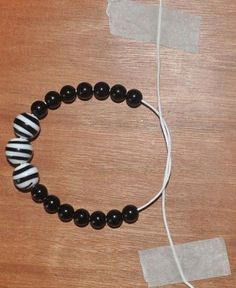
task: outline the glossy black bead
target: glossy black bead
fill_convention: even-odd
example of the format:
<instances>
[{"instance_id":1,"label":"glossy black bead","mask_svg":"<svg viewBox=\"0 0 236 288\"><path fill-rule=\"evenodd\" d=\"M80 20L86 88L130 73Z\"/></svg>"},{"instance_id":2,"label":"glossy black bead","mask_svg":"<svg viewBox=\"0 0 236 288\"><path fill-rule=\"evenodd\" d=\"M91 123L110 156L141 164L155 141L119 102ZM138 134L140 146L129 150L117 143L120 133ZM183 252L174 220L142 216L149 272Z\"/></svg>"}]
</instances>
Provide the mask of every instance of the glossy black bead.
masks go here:
<instances>
[{"instance_id":1,"label":"glossy black bead","mask_svg":"<svg viewBox=\"0 0 236 288\"><path fill-rule=\"evenodd\" d=\"M88 225L90 220L90 215L88 211L84 209L79 209L75 211L74 216L74 223L79 227L84 227Z\"/></svg>"},{"instance_id":2,"label":"glossy black bead","mask_svg":"<svg viewBox=\"0 0 236 288\"><path fill-rule=\"evenodd\" d=\"M69 85L64 86L61 90L60 93L60 94L62 98L62 101L67 104L74 102L76 98L76 92L75 88Z\"/></svg>"},{"instance_id":3,"label":"glossy black bead","mask_svg":"<svg viewBox=\"0 0 236 288\"><path fill-rule=\"evenodd\" d=\"M114 210L109 211L107 214L107 223L109 227L114 228L119 228L122 224L123 220L122 213L119 211L114 209Z\"/></svg>"},{"instance_id":4,"label":"glossy black bead","mask_svg":"<svg viewBox=\"0 0 236 288\"><path fill-rule=\"evenodd\" d=\"M140 106L141 104L141 102L143 98L142 94L139 90L135 89L131 89L133 90L129 90L126 96L126 101L128 105L129 106L133 108L136 108Z\"/></svg>"},{"instance_id":5,"label":"glossy black bead","mask_svg":"<svg viewBox=\"0 0 236 288\"><path fill-rule=\"evenodd\" d=\"M31 193L32 198L36 203L40 203L44 202L44 201L47 197L48 196L48 192L47 188L43 185L42 184L38 184L32 188Z\"/></svg>"},{"instance_id":6,"label":"glossy black bead","mask_svg":"<svg viewBox=\"0 0 236 288\"><path fill-rule=\"evenodd\" d=\"M120 103L123 102L126 98L126 94L127 90L126 89L123 85L117 84L118 85L114 85L111 89L110 91L110 95L111 99L116 103Z\"/></svg>"},{"instance_id":7,"label":"glossy black bead","mask_svg":"<svg viewBox=\"0 0 236 288\"><path fill-rule=\"evenodd\" d=\"M42 101L35 101L31 106L31 110L32 114L34 114L38 119L42 119L47 116L48 110L47 105Z\"/></svg>"},{"instance_id":8,"label":"glossy black bead","mask_svg":"<svg viewBox=\"0 0 236 288\"><path fill-rule=\"evenodd\" d=\"M44 201L44 207L46 211L47 212L51 214L57 213L60 206L60 201L58 197L53 195L49 195Z\"/></svg>"},{"instance_id":9,"label":"glossy black bead","mask_svg":"<svg viewBox=\"0 0 236 288\"><path fill-rule=\"evenodd\" d=\"M54 109L58 109L61 104L62 98L60 94L58 92L54 91L50 91L46 94L45 99L45 101L47 105L48 108L53 110Z\"/></svg>"},{"instance_id":10,"label":"glossy black bead","mask_svg":"<svg viewBox=\"0 0 236 288\"><path fill-rule=\"evenodd\" d=\"M106 216L103 212L99 211L95 211L95 213L94 211L90 217L90 223L93 228L98 230L99 229L103 229L101 228L105 227L106 223Z\"/></svg>"},{"instance_id":11,"label":"glossy black bead","mask_svg":"<svg viewBox=\"0 0 236 288\"><path fill-rule=\"evenodd\" d=\"M62 204L59 208L58 212L58 216L60 220L64 222L68 222L72 220L74 216L74 209L71 205L67 204Z\"/></svg>"},{"instance_id":12,"label":"glossy black bead","mask_svg":"<svg viewBox=\"0 0 236 288\"><path fill-rule=\"evenodd\" d=\"M83 82L79 84L77 88L77 92L78 98L84 101L86 101L90 100L93 96L93 89L91 84L84 82Z\"/></svg>"},{"instance_id":13,"label":"glossy black bead","mask_svg":"<svg viewBox=\"0 0 236 288\"><path fill-rule=\"evenodd\" d=\"M137 207L133 205L127 205L122 211L123 219L126 223L131 224L137 221L139 217L139 213Z\"/></svg>"},{"instance_id":14,"label":"glossy black bead","mask_svg":"<svg viewBox=\"0 0 236 288\"><path fill-rule=\"evenodd\" d=\"M100 100L104 100L108 98L109 96L110 88L108 84L104 82L97 82L99 83L95 84L94 89L94 95L96 99Z\"/></svg>"}]
</instances>

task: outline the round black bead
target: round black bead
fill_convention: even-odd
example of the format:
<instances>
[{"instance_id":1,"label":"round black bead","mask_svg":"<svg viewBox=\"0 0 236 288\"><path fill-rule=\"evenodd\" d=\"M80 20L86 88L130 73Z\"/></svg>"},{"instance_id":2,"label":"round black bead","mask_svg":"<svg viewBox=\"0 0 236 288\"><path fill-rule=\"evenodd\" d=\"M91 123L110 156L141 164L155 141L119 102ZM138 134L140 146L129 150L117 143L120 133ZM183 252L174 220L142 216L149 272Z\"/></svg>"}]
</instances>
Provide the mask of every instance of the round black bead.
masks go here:
<instances>
[{"instance_id":1,"label":"round black bead","mask_svg":"<svg viewBox=\"0 0 236 288\"><path fill-rule=\"evenodd\" d=\"M90 222L91 226L95 229L102 229L106 224L106 216L103 212L99 211L97 211L93 213L92 214L90 217Z\"/></svg>"},{"instance_id":2,"label":"round black bead","mask_svg":"<svg viewBox=\"0 0 236 288\"><path fill-rule=\"evenodd\" d=\"M123 212L122 210L123 219L126 223L131 224L137 221L139 217L139 213L137 207L133 205L126 205L128 206L124 207Z\"/></svg>"},{"instance_id":3,"label":"round black bead","mask_svg":"<svg viewBox=\"0 0 236 288\"><path fill-rule=\"evenodd\" d=\"M34 114L38 119L42 119L42 118L46 117L46 116L48 112L47 105L42 101L35 101L31 106L31 110L32 114Z\"/></svg>"},{"instance_id":4,"label":"round black bead","mask_svg":"<svg viewBox=\"0 0 236 288\"><path fill-rule=\"evenodd\" d=\"M32 198L36 203L40 203L44 202L44 201L47 197L48 196L48 192L47 188L43 185L41 184L37 184L36 187L35 185L31 191Z\"/></svg>"},{"instance_id":5,"label":"round black bead","mask_svg":"<svg viewBox=\"0 0 236 288\"><path fill-rule=\"evenodd\" d=\"M141 102L143 98L142 94L139 90L135 89L131 89L133 90L129 90L126 96L126 101L128 105L129 106L133 108L136 108L140 106L141 104Z\"/></svg>"},{"instance_id":6,"label":"round black bead","mask_svg":"<svg viewBox=\"0 0 236 288\"><path fill-rule=\"evenodd\" d=\"M62 101L67 104L74 102L76 98L76 92L75 88L69 85L64 86L61 90L60 93L60 94L62 98Z\"/></svg>"},{"instance_id":7,"label":"round black bead","mask_svg":"<svg viewBox=\"0 0 236 288\"><path fill-rule=\"evenodd\" d=\"M126 94L127 90L126 89L123 85L118 84L116 85L115 85L111 88L110 93L111 98L115 103L119 103L123 102L126 98Z\"/></svg>"},{"instance_id":8,"label":"round black bead","mask_svg":"<svg viewBox=\"0 0 236 288\"><path fill-rule=\"evenodd\" d=\"M77 226L82 227L84 227L88 225L90 220L90 215L88 211L84 209L79 209L75 211L74 216L74 222Z\"/></svg>"},{"instance_id":9,"label":"round black bead","mask_svg":"<svg viewBox=\"0 0 236 288\"><path fill-rule=\"evenodd\" d=\"M45 97L45 101L47 105L48 108L51 109L55 109L59 108L59 107L61 104L62 98L60 94L58 92L54 91L49 91L46 95Z\"/></svg>"},{"instance_id":10,"label":"round black bead","mask_svg":"<svg viewBox=\"0 0 236 288\"><path fill-rule=\"evenodd\" d=\"M78 98L84 101L86 101L90 100L93 96L93 89L91 84L84 82L83 82L79 84L77 88L77 92Z\"/></svg>"},{"instance_id":11,"label":"round black bead","mask_svg":"<svg viewBox=\"0 0 236 288\"><path fill-rule=\"evenodd\" d=\"M57 213L60 206L60 201L58 197L53 195L49 195L44 201L44 207L46 211L47 212L51 214Z\"/></svg>"},{"instance_id":12,"label":"round black bead","mask_svg":"<svg viewBox=\"0 0 236 288\"><path fill-rule=\"evenodd\" d=\"M71 205L67 204L64 204L60 206L58 212L58 216L60 220L64 222L68 222L72 220L74 215L74 209Z\"/></svg>"},{"instance_id":13,"label":"round black bead","mask_svg":"<svg viewBox=\"0 0 236 288\"><path fill-rule=\"evenodd\" d=\"M116 210L112 210L108 212L107 217L107 222L108 226L110 226L112 228L119 228L121 226L123 221L122 214L120 211Z\"/></svg>"},{"instance_id":14,"label":"round black bead","mask_svg":"<svg viewBox=\"0 0 236 288\"><path fill-rule=\"evenodd\" d=\"M108 84L104 82L97 82L99 83L95 84L94 89L94 95L96 99L100 100L104 100L108 98L109 96L110 88Z\"/></svg>"}]
</instances>

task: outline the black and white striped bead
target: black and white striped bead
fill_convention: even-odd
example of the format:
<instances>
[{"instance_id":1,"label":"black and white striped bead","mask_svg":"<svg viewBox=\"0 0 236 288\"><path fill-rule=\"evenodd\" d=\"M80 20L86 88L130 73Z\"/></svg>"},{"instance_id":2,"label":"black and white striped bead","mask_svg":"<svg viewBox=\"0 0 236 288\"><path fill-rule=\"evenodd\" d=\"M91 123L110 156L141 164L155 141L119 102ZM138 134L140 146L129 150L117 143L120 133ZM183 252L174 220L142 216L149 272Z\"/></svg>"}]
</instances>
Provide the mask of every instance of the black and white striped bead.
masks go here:
<instances>
[{"instance_id":1,"label":"black and white striped bead","mask_svg":"<svg viewBox=\"0 0 236 288\"><path fill-rule=\"evenodd\" d=\"M40 126L39 119L35 116L33 114L27 113L23 113L21 114L20 114L15 118L13 126L16 136L26 139L28 139L30 140L36 137L40 131Z\"/></svg>"},{"instance_id":2,"label":"black and white striped bead","mask_svg":"<svg viewBox=\"0 0 236 288\"><path fill-rule=\"evenodd\" d=\"M6 146L5 153L8 160L12 165L17 165L28 162L31 160L33 153L33 148L31 144L27 139L19 138L14 138L10 140Z\"/></svg>"},{"instance_id":3,"label":"black and white striped bead","mask_svg":"<svg viewBox=\"0 0 236 288\"><path fill-rule=\"evenodd\" d=\"M39 173L37 168L32 165L28 163L24 163L16 167L13 173L13 180L16 187L21 190L25 191L30 189L36 185L39 181Z\"/></svg>"}]
</instances>

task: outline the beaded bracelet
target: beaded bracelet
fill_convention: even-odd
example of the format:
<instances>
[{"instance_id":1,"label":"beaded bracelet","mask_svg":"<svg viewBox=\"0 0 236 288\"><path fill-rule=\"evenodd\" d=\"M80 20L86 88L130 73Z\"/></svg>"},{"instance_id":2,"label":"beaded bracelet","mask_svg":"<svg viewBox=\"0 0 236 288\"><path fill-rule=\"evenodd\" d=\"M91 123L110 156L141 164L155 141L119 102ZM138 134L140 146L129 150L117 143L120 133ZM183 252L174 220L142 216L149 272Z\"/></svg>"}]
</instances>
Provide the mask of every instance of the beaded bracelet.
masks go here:
<instances>
[{"instance_id":1,"label":"beaded bracelet","mask_svg":"<svg viewBox=\"0 0 236 288\"><path fill-rule=\"evenodd\" d=\"M117 228L121 226L123 221L129 224L135 223L139 217L139 212L143 210L155 202L161 194L162 190L156 195L146 204L139 208L134 205L127 205L121 212L115 209L108 212L106 216L102 211L96 211L91 214L86 210L81 208L75 211L71 205L67 204L62 204L57 196L53 195L49 195L46 187L39 183L39 172L37 168L29 163L32 158L33 152L31 141L37 137L40 131L40 120L46 117L48 113L48 109L53 110L59 108L62 102L68 104L74 102L77 97L81 100L86 101L90 100L94 95L97 100L104 100L110 97L116 103L120 103L126 100L129 107L136 108L142 104L150 109L158 116L157 111L144 101L141 92L136 89L132 89L127 92L126 88L120 84L114 85L111 89L107 83L103 82L97 83L93 88L91 84L84 82L78 85L77 89L69 85L64 86L60 92L51 91L46 94L44 101L37 101L32 104L31 109L31 113L22 113L15 118L13 126L15 134L19 138L14 138L9 141L6 147L6 155L7 159L15 168L13 174L13 182L18 189L23 192L31 192L32 198L36 203L43 203L46 211L51 214L57 213L60 220L64 222L70 222L72 219L76 225L83 228L89 224L95 229L102 229L106 224L112 228ZM166 186L168 178L163 185Z\"/></svg>"}]
</instances>

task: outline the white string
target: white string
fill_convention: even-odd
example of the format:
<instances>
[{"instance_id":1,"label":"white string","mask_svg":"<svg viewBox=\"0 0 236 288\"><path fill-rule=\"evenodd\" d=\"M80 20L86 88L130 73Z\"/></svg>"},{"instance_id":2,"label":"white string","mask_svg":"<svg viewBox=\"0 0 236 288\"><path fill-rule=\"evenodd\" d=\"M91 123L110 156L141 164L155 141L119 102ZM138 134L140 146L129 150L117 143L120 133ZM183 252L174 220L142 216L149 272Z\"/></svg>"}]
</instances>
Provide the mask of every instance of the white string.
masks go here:
<instances>
[{"instance_id":1,"label":"white string","mask_svg":"<svg viewBox=\"0 0 236 288\"><path fill-rule=\"evenodd\" d=\"M146 102L147 101L142 100L142 104L152 111L160 120L160 124L163 134L166 145L167 153L166 167L165 168L164 177L162 186L160 190L152 199L142 206L138 208L139 212L145 209L151 205L162 195L162 207L163 219L169 243L179 272L183 282L186 286L190 288L194 288L194 286L189 283L186 278L184 274L183 270L176 252L173 240L169 229L166 212L166 207L165 203L166 197L166 188L168 184L170 178L172 165L171 151L172 147L171 138L170 132L166 122L162 115L162 110L160 92L160 72L161 70L160 51L161 25L162 21L162 0L160 0L159 13L157 24L158 24L157 31L157 110L151 105Z\"/></svg>"}]
</instances>

